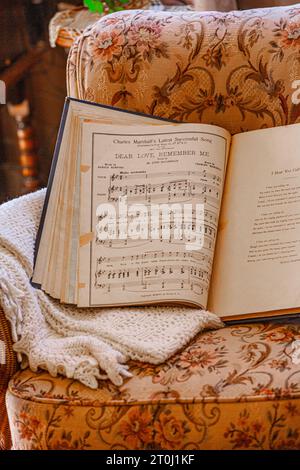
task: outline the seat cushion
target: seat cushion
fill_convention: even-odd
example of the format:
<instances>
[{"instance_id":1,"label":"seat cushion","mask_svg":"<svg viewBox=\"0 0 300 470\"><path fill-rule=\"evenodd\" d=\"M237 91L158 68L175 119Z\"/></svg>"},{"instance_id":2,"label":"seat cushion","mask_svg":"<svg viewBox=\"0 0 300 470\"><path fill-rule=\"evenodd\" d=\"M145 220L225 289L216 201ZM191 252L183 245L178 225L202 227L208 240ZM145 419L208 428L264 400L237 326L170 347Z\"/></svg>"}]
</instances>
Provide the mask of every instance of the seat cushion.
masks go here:
<instances>
[{"instance_id":1,"label":"seat cushion","mask_svg":"<svg viewBox=\"0 0 300 470\"><path fill-rule=\"evenodd\" d=\"M244 449L300 449L300 368L294 350L294 341L300 338L300 323L253 324L233 326L199 335L183 350L162 365L156 366L131 361L130 366L133 377L126 380L120 388L107 381L101 381L97 390L89 389L77 381L60 377L54 378L45 372L34 373L28 369L18 372L10 382L7 397L7 406L14 448L19 449Z\"/></svg>"}]
</instances>

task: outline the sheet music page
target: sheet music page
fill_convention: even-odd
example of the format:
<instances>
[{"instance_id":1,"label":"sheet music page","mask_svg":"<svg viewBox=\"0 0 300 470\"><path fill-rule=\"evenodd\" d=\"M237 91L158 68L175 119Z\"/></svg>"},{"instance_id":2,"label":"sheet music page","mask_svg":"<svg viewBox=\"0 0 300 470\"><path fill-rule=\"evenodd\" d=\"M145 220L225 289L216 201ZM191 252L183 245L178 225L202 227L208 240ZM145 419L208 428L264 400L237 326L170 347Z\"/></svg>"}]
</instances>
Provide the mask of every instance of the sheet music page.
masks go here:
<instances>
[{"instance_id":1,"label":"sheet music page","mask_svg":"<svg viewBox=\"0 0 300 470\"><path fill-rule=\"evenodd\" d=\"M82 160L81 165L79 279L78 306L119 305L159 302L188 302L206 307L210 280L227 157L230 141L230 133L215 126L187 124L174 125L120 126L98 125L85 121L83 128Z\"/></svg>"}]
</instances>

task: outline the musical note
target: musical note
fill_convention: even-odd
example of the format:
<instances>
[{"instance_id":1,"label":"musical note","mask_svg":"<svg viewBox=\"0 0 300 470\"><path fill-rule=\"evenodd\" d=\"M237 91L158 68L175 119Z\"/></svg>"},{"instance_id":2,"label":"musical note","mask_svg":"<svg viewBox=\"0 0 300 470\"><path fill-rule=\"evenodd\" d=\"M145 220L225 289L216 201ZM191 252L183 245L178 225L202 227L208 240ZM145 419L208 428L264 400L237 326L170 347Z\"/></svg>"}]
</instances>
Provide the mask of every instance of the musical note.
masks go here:
<instances>
[{"instance_id":1,"label":"musical note","mask_svg":"<svg viewBox=\"0 0 300 470\"><path fill-rule=\"evenodd\" d=\"M198 291L207 292L209 284L211 263L211 259L208 254L200 253L172 251L166 252L153 252L149 251L138 255L133 255L129 257L123 256L101 257L97 259L95 274L95 288L105 290L109 292L113 289L121 289L127 291L148 291L159 286L165 290L186 289L191 286ZM208 269L201 269L199 266L199 261L207 262Z\"/></svg>"},{"instance_id":2,"label":"musical note","mask_svg":"<svg viewBox=\"0 0 300 470\"><path fill-rule=\"evenodd\" d=\"M120 238L120 226L115 227L115 237L103 241L96 230L95 246L99 255L93 267L95 289L104 296L112 291L117 295L123 292L125 297L131 293L137 293L146 298L156 299L163 294L171 297L182 291L187 299L188 292L207 298L213 261L213 254L217 233L217 228L223 182L221 169L205 163L199 164L199 169L192 171L147 171L114 169L107 177L106 199L117 208L121 197L127 196L127 205L142 204L150 211L152 204L165 204L180 203L184 209L184 203L191 203L193 208L186 216L182 210L182 217L169 216L169 220L163 219L162 212L159 214L156 228L158 235L153 238L150 224L147 239ZM187 242L192 242L201 235L204 243L200 251L188 251L184 248ZM198 225L194 203L204 203L204 225ZM103 213L94 219L96 226L103 221ZM137 215L127 215L127 225L134 221ZM108 224L106 230L113 228Z\"/></svg>"}]
</instances>

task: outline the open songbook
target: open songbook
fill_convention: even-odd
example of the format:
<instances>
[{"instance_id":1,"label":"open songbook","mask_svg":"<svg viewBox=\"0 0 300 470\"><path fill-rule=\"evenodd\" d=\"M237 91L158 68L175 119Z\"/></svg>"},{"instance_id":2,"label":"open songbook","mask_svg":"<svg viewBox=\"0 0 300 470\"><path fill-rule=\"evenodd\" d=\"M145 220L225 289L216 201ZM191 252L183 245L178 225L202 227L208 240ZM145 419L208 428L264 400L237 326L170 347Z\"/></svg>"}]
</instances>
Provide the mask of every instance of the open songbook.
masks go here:
<instances>
[{"instance_id":1,"label":"open songbook","mask_svg":"<svg viewBox=\"0 0 300 470\"><path fill-rule=\"evenodd\" d=\"M91 103L68 98L65 104L36 245L35 264L32 283L63 303L75 304L81 307L179 303L208 309L226 320L236 320L294 314L300 311L300 124L237 134L232 137L225 129L211 125L176 123Z\"/></svg>"}]
</instances>

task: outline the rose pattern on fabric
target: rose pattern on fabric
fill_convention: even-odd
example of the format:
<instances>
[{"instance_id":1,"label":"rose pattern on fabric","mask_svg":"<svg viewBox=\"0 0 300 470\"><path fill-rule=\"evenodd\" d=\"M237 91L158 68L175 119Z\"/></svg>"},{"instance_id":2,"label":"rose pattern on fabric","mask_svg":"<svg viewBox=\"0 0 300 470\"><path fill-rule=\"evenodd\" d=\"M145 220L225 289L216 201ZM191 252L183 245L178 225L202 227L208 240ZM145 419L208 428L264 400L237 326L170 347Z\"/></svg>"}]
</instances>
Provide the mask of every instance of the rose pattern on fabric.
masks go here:
<instances>
[{"instance_id":1,"label":"rose pattern on fabric","mask_svg":"<svg viewBox=\"0 0 300 470\"><path fill-rule=\"evenodd\" d=\"M33 405L25 404L15 413L13 425L13 436L14 448L26 450L78 450L91 449L130 450L134 449L147 450L211 449L300 450L300 428L299 424L300 404L299 398L296 403L283 401L276 403L265 401L258 412L256 404L235 403L228 406L203 404L196 409L195 405L169 404L163 406L147 405L138 405L116 411L114 406L108 406L106 410L95 410L95 408L79 407L75 409L75 414L69 424L62 407L45 405L42 411Z\"/></svg>"},{"instance_id":2,"label":"rose pattern on fabric","mask_svg":"<svg viewBox=\"0 0 300 470\"><path fill-rule=\"evenodd\" d=\"M130 361L130 370L133 374L120 388L107 381L100 382L97 390L89 389L75 380L59 376L54 378L45 372L34 373L27 369L16 374L10 384L7 401L14 446L19 449L166 449L170 450L183 449L300 449L300 369L292 360L292 345L294 340L300 338L300 323L264 323L237 325L199 335L188 346L161 365L151 365L135 361Z\"/></svg>"},{"instance_id":3,"label":"rose pattern on fabric","mask_svg":"<svg viewBox=\"0 0 300 470\"><path fill-rule=\"evenodd\" d=\"M108 32L104 31L98 34L94 39L91 52L96 61L97 57L98 58L109 61L120 56L125 39L123 35L117 31Z\"/></svg>"},{"instance_id":4,"label":"rose pattern on fabric","mask_svg":"<svg viewBox=\"0 0 300 470\"><path fill-rule=\"evenodd\" d=\"M299 79L300 73L299 51L300 39L300 9L295 6L290 8L249 10L224 13L216 12L205 13L198 12L178 13L138 11L131 14L119 12L99 21L84 38L80 38L81 59L78 66L78 44L73 46L69 55L69 95L84 99L84 90L94 87L94 100L106 104L180 121L209 123L223 126L233 133L273 126L291 124L300 121L300 108L291 101L293 80ZM97 44L103 45L97 50ZM287 77L287 68L291 73Z\"/></svg>"},{"instance_id":5,"label":"rose pattern on fabric","mask_svg":"<svg viewBox=\"0 0 300 470\"><path fill-rule=\"evenodd\" d=\"M286 412L279 412L279 404L273 405L267 415L267 420L258 419L252 420L250 414L246 409L241 412L236 422L231 422L224 435L225 438L229 439L233 449L256 449L263 450L266 446L267 440L267 448L274 450L295 450L299 449L300 443L300 428L292 429L287 426L287 419L290 414L299 416L299 408L289 403L284 407Z\"/></svg>"},{"instance_id":6,"label":"rose pattern on fabric","mask_svg":"<svg viewBox=\"0 0 300 470\"><path fill-rule=\"evenodd\" d=\"M143 447L147 443L151 442L152 436L152 431L150 425L152 420L152 416L148 410L142 411L142 409L133 408L128 414L128 419L123 421L120 425L119 430L120 435L122 435L129 448L138 449Z\"/></svg>"}]
</instances>

